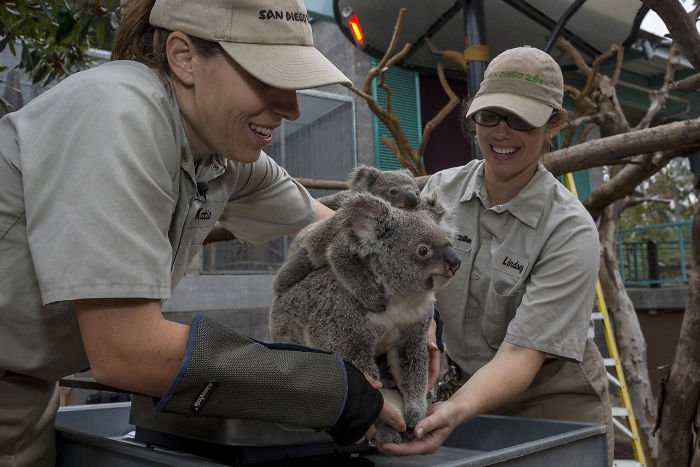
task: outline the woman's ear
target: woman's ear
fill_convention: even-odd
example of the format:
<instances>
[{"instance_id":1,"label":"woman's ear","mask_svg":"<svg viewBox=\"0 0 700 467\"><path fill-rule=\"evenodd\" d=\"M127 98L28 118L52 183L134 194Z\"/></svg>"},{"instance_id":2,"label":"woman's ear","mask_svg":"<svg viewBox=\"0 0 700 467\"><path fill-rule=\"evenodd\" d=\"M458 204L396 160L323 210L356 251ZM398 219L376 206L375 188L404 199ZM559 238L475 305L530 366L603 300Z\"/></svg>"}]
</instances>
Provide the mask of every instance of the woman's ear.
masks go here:
<instances>
[{"instance_id":1,"label":"woman's ear","mask_svg":"<svg viewBox=\"0 0 700 467\"><path fill-rule=\"evenodd\" d=\"M186 86L190 86L194 84L193 62L193 56L195 52L195 47L188 35L180 31L176 31L169 34L166 44L166 52L172 79L177 80L182 84Z\"/></svg>"},{"instance_id":2,"label":"woman's ear","mask_svg":"<svg viewBox=\"0 0 700 467\"><path fill-rule=\"evenodd\" d=\"M552 124L551 131L550 129L550 134L552 138L557 135L566 123L568 114L566 110L562 108L558 113L558 120Z\"/></svg>"}]
</instances>

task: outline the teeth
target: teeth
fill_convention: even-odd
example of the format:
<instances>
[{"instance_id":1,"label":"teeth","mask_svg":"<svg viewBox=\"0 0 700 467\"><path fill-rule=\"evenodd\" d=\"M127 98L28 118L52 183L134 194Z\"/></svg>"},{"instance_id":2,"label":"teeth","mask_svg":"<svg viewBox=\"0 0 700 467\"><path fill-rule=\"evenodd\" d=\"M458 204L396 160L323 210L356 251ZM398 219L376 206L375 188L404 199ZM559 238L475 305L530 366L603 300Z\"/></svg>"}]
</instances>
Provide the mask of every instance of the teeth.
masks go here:
<instances>
[{"instance_id":1,"label":"teeth","mask_svg":"<svg viewBox=\"0 0 700 467\"><path fill-rule=\"evenodd\" d=\"M250 128L258 133L268 136L272 135L273 129L265 127L260 126L255 124L249 124Z\"/></svg>"},{"instance_id":2,"label":"teeth","mask_svg":"<svg viewBox=\"0 0 700 467\"><path fill-rule=\"evenodd\" d=\"M519 148L515 147L497 148L492 146L493 151L500 155L507 155L513 153Z\"/></svg>"}]
</instances>

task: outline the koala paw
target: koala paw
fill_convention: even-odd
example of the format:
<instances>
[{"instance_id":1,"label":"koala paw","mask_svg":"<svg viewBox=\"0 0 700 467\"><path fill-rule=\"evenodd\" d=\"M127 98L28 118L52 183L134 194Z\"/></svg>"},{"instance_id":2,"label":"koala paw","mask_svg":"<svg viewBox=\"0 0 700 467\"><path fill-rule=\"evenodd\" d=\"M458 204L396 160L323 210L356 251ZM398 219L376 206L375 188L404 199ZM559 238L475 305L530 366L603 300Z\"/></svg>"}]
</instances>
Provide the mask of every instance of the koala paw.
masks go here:
<instances>
[{"instance_id":1,"label":"koala paw","mask_svg":"<svg viewBox=\"0 0 700 467\"><path fill-rule=\"evenodd\" d=\"M405 420L408 431L411 431L416 425L419 421L425 417L426 412L425 408L411 405L405 405Z\"/></svg>"},{"instance_id":2,"label":"koala paw","mask_svg":"<svg viewBox=\"0 0 700 467\"><path fill-rule=\"evenodd\" d=\"M375 445L381 445L385 443L401 443L402 439L401 433L392 427L381 422L377 424L377 430L375 436Z\"/></svg>"}]
</instances>

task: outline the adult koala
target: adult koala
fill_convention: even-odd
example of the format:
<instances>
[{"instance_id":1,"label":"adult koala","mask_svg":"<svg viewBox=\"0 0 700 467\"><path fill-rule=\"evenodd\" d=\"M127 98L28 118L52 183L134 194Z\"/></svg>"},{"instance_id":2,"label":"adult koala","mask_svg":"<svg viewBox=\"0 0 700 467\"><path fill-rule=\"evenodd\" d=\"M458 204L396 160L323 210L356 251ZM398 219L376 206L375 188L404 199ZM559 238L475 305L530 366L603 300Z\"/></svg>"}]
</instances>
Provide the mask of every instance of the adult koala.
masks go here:
<instances>
[{"instance_id":1,"label":"adult koala","mask_svg":"<svg viewBox=\"0 0 700 467\"><path fill-rule=\"evenodd\" d=\"M418 203L420 190L415 180L408 169L385 171L372 167L361 165L352 170L347 181L348 185L348 190L341 191L318 199L318 201L335 211L355 192L367 192L378 196L388 201L392 206L405 209L415 209Z\"/></svg>"},{"instance_id":2,"label":"adult koala","mask_svg":"<svg viewBox=\"0 0 700 467\"><path fill-rule=\"evenodd\" d=\"M433 196L422 200L416 211L410 211L394 208L386 201L370 194L355 194L345 201L335 215L313 225L307 233L325 253L325 263L306 274L274 299L270 312L270 333L273 340L291 342L334 352L351 362L362 371L387 385L393 379L403 396L406 422L409 429L425 416L428 378L428 358L426 335L433 314L434 292L446 285L459 267L460 262L445 232L437 223L446 214ZM401 434L389 426L380 424L375 437L379 443L401 441ZM378 290L386 307L379 310L365 306L369 296Z\"/></svg>"},{"instance_id":3,"label":"adult koala","mask_svg":"<svg viewBox=\"0 0 700 467\"><path fill-rule=\"evenodd\" d=\"M348 180L349 189L317 200L335 211L346 201L359 193L371 193L386 200L394 207L412 210L416 208L420 191L414 178L407 169L383 171L373 167L361 165L351 171ZM300 231L288 250L287 261L273 283L273 289L276 295L280 295L312 271L325 265L326 250L331 234L320 233L314 224ZM370 311L381 311L385 306L384 293L380 284L366 282L367 293L362 302Z\"/></svg>"}]
</instances>

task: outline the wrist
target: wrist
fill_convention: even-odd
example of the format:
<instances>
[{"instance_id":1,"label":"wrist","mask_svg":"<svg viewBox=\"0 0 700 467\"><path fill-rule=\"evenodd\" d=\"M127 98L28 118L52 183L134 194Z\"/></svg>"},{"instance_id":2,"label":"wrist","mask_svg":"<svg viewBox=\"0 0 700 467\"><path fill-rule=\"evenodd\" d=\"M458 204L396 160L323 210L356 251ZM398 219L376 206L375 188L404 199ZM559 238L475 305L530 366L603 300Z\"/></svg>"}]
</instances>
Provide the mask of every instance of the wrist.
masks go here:
<instances>
[{"instance_id":1,"label":"wrist","mask_svg":"<svg viewBox=\"0 0 700 467\"><path fill-rule=\"evenodd\" d=\"M456 427L468 421L476 416L480 413L473 397L469 397L467 391L464 391L464 386L445 402L451 404L450 410L453 415L453 419Z\"/></svg>"}]
</instances>

